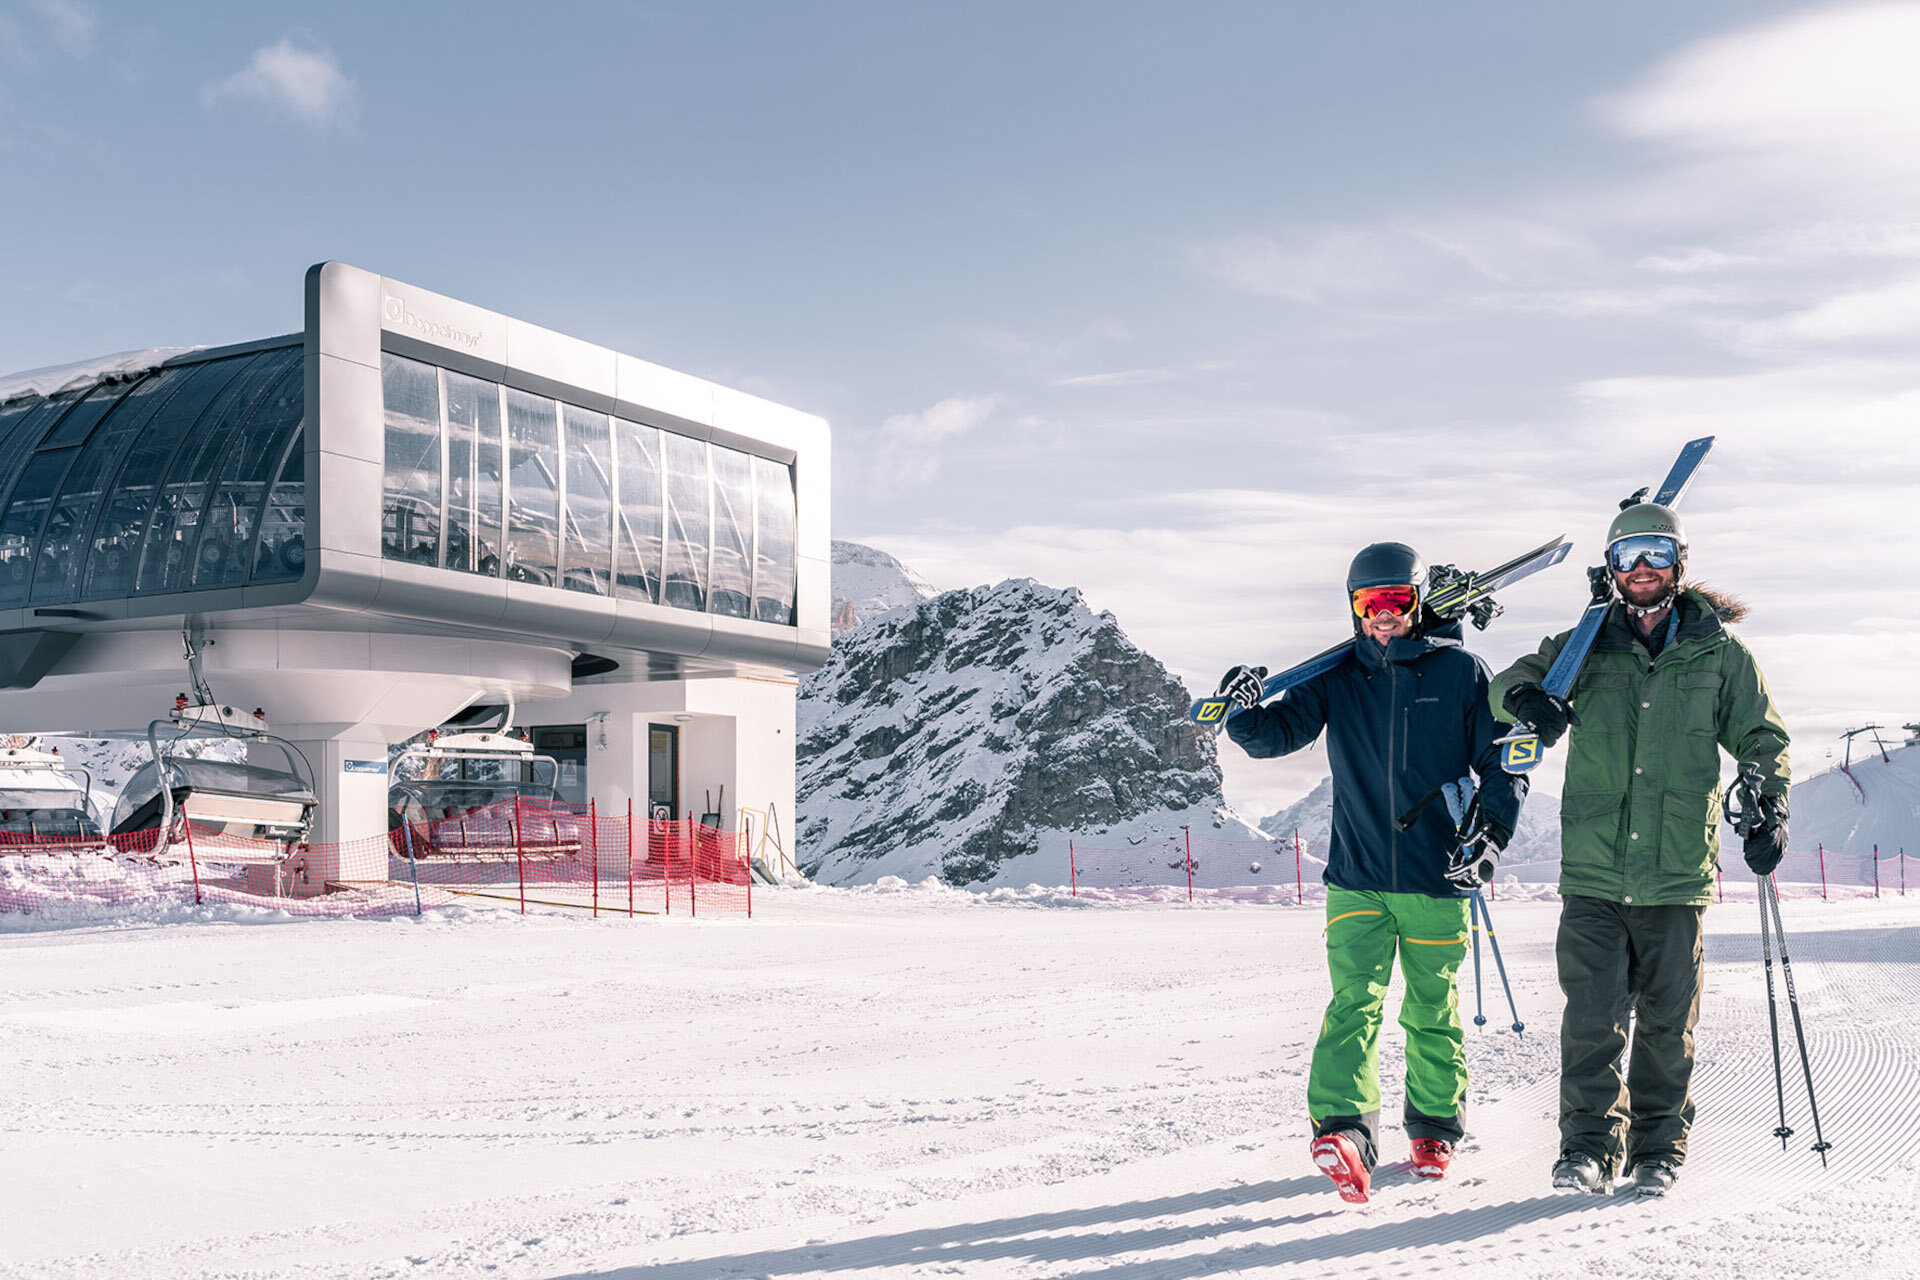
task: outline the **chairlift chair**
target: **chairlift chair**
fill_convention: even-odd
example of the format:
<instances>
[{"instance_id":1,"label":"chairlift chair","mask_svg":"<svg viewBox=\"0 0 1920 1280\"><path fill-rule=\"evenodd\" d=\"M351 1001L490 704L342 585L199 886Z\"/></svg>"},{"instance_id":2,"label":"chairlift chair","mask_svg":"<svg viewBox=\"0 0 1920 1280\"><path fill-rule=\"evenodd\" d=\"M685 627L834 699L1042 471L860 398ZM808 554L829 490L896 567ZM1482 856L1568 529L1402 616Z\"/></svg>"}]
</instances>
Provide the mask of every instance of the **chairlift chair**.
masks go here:
<instances>
[{"instance_id":1,"label":"chairlift chair","mask_svg":"<svg viewBox=\"0 0 1920 1280\"><path fill-rule=\"evenodd\" d=\"M267 731L264 716L208 704L177 707L168 718L150 722L147 736L154 757L131 777L115 809L112 829L115 836L153 830L161 833L157 848L185 840L185 824L223 835L285 846L279 853L308 840L317 803L311 773L297 747ZM171 754L166 748L190 739L220 739L272 746L286 757L285 771L252 763ZM177 730L163 744L162 729Z\"/></svg>"},{"instance_id":2,"label":"chairlift chair","mask_svg":"<svg viewBox=\"0 0 1920 1280\"><path fill-rule=\"evenodd\" d=\"M505 724L490 730L437 736L427 744L408 748L398 758L389 792L389 826L399 852L406 852L403 828L411 828L414 856L503 856L512 854L577 855L582 844L578 818L555 810L559 765L553 757L536 753L530 741L507 732ZM473 764L506 764L499 778L469 777ZM408 761L420 761L435 777L406 778ZM455 765L456 777L443 776L448 765ZM530 811L518 801L534 801Z\"/></svg>"},{"instance_id":3,"label":"chairlift chair","mask_svg":"<svg viewBox=\"0 0 1920 1280\"><path fill-rule=\"evenodd\" d=\"M103 847L104 841L91 798L92 777L89 770L60 756L57 750L40 750L38 738L28 738L25 745L0 750L0 852L54 851L71 852L78 849Z\"/></svg>"}]
</instances>

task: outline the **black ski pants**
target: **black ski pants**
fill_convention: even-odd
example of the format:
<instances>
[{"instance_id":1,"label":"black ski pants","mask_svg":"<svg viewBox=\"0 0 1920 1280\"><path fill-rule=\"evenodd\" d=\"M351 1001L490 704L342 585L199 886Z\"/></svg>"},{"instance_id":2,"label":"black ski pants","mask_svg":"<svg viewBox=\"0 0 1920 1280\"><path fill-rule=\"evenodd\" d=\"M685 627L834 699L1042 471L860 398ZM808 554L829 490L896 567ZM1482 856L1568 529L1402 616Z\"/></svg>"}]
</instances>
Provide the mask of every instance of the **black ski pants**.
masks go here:
<instances>
[{"instance_id":1,"label":"black ski pants","mask_svg":"<svg viewBox=\"0 0 1920 1280\"><path fill-rule=\"evenodd\" d=\"M1615 1172L1654 1157L1679 1165L1684 1159L1694 1109L1689 1086L1695 1059L1694 1029L1698 1018L1704 973L1704 906L1635 906L1573 895L1564 900L1556 944L1557 972L1566 1003L1561 1032L1562 1061L1560 1119L1563 1151L1589 1153ZM1630 1015L1634 1019L1630 1058L1627 1052Z\"/></svg>"}]
</instances>

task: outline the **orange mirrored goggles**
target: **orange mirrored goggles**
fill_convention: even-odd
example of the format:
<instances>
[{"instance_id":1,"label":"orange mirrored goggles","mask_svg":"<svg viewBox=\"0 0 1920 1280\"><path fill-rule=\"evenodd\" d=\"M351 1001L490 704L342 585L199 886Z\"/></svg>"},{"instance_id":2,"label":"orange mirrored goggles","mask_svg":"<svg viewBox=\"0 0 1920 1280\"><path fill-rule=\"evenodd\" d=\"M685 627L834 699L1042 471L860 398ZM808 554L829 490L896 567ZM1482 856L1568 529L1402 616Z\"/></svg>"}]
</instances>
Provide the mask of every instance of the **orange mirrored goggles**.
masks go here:
<instances>
[{"instance_id":1,"label":"orange mirrored goggles","mask_svg":"<svg viewBox=\"0 0 1920 1280\"><path fill-rule=\"evenodd\" d=\"M1353 613L1364 620L1380 613L1410 615L1418 604L1419 594L1417 587L1410 585L1385 585L1356 588L1351 593Z\"/></svg>"}]
</instances>

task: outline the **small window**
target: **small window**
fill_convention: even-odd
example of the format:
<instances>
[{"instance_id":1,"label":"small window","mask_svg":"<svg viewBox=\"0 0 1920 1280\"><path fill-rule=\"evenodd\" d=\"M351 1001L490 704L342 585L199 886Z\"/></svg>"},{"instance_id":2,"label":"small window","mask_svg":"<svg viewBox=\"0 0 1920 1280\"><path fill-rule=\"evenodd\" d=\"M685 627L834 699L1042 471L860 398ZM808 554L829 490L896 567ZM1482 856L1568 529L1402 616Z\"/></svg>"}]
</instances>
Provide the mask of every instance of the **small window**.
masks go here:
<instances>
[{"instance_id":1,"label":"small window","mask_svg":"<svg viewBox=\"0 0 1920 1280\"><path fill-rule=\"evenodd\" d=\"M763 622L790 625L794 623L796 515L793 474L791 467L760 458L753 459L756 503L756 566L754 584L754 618Z\"/></svg>"},{"instance_id":2,"label":"small window","mask_svg":"<svg viewBox=\"0 0 1920 1280\"><path fill-rule=\"evenodd\" d=\"M506 398L509 458L506 574L512 580L547 586L557 585L560 476L557 405L553 400L509 388Z\"/></svg>"}]
</instances>

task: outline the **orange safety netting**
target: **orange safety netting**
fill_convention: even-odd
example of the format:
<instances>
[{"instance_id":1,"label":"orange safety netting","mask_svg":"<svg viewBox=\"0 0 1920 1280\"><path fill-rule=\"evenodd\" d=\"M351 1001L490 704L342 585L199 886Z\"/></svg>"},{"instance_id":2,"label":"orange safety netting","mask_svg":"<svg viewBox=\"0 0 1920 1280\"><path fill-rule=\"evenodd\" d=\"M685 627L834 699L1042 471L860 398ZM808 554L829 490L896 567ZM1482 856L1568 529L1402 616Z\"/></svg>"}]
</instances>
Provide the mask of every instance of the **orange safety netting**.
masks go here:
<instances>
[{"instance_id":1,"label":"orange safety netting","mask_svg":"<svg viewBox=\"0 0 1920 1280\"><path fill-rule=\"evenodd\" d=\"M595 806L521 799L397 828L383 836L336 843L282 844L235 838L203 827L181 823L164 848L154 831L92 839L27 839L0 832L0 912L81 916L133 905L229 905L303 916L372 916L414 913L462 901L583 909L595 915L751 913L751 875L741 836L687 820L659 821L602 815Z\"/></svg>"}]
</instances>

